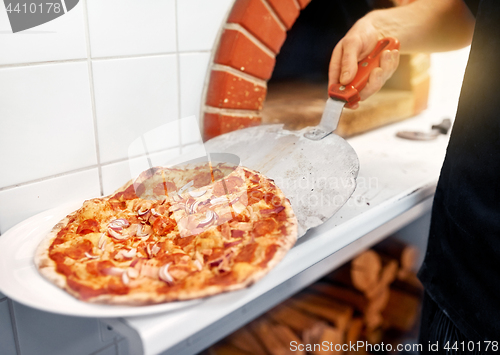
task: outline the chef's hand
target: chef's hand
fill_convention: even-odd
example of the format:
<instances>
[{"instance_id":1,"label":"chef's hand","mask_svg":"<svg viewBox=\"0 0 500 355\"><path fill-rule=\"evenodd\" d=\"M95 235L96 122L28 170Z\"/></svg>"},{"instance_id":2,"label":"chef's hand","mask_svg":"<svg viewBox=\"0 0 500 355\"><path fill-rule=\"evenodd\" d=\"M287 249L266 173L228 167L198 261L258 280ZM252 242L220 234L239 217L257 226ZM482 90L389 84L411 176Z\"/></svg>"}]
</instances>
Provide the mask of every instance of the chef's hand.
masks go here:
<instances>
[{"instance_id":1,"label":"chef's hand","mask_svg":"<svg viewBox=\"0 0 500 355\"><path fill-rule=\"evenodd\" d=\"M358 21L349 31L343 39L339 41L334 50L331 58L329 70L329 86L333 84L338 84L347 85L353 80L357 72L358 62L364 58L372 51L379 40L385 37L382 33L375 28L371 22L368 15ZM370 74L369 79L364 89L360 91L361 102L380 90L386 81L392 76L399 64L399 50L393 50L391 51L387 50L381 56L380 63L380 67L374 69ZM348 107L355 110L360 104L355 104Z\"/></svg>"}]
</instances>

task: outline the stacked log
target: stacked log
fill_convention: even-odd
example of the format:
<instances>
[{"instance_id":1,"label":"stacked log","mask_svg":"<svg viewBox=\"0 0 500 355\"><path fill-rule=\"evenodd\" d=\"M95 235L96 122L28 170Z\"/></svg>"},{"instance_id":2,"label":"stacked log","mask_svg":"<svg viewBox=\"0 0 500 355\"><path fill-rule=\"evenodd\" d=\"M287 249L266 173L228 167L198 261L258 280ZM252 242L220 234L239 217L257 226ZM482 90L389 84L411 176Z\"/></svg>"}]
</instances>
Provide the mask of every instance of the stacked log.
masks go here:
<instances>
[{"instance_id":1,"label":"stacked log","mask_svg":"<svg viewBox=\"0 0 500 355\"><path fill-rule=\"evenodd\" d=\"M298 294L292 297L241 329L232 334L222 341L208 349L207 353L214 355L247 355L326 354L350 354L349 349L345 351L334 345L352 344L362 340L374 345L388 339L394 343L394 334L403 334L415 328L418 317L423 289L415 274L415 266L418 256L416 248L405 244L393 238L389 238L371 249L361 253L352 260ZM327 348L322 344L331 344ZM364 354L358 350L356 354Z\"/></svg>"}]
</instances>

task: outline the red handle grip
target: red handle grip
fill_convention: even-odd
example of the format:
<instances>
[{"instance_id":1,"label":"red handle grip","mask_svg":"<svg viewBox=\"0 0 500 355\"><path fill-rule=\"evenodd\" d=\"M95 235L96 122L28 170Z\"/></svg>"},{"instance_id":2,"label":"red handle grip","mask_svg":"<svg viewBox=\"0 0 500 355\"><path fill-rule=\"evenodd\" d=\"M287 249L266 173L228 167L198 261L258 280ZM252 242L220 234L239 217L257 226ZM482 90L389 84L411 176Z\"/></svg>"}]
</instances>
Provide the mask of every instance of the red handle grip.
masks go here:
<instances>
[{"instance_id":1,"label":"red handle grip","mask_svg":"<svg viewBox=\"0 0 500 355\"><path fill-rule=\"evenodd\" d=\"M379 41L372 52L365 58L358 63L358 69L354 79L349 85L334 84L329 87L329 96L332 98L347 101L348 105L354 104L360 100L359 93L366 85L371 71L380 65L380 56L384 50L388 50L399 49L400 45L398 40L394 38L388 37Z\"/></svg>"}]
</instances>

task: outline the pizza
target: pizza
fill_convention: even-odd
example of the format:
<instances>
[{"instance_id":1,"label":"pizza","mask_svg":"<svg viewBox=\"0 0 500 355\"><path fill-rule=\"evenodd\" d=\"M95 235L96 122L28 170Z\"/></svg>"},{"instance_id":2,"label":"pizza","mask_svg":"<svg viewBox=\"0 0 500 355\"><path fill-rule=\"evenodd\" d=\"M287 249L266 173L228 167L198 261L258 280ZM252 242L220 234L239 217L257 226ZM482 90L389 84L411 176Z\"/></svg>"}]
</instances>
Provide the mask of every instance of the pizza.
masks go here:
<instances>
[{"instance_id":1,"label":"pizza","mask_svg":"<svg viewBox=\"0 0 500 355\"><path fill-rule=\"evenodd\" d=\"M272 180L255 171L243 167L220 163L216 165L205 163L179 168L153 168L144 172L134 181L130 181L112 195L85 201L82 207L59 222L39 245L35 257L35 263L42 276L80 300L96 303L132 305L142 305L198 298L247 287L262 277L280 261L297 239L297 221L289 201Z\"/></svg>"}]
</instances>

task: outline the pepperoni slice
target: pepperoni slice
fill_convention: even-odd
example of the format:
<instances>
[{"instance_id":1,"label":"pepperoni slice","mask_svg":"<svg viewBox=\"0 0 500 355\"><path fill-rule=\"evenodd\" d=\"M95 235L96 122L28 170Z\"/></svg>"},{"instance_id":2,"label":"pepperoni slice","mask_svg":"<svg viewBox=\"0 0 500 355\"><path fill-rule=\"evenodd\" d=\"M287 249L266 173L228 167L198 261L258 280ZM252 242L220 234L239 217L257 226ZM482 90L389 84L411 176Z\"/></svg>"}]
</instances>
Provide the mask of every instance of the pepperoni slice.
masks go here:
<instances>
[{"instance_id":1,"label":"pepperoni slice","mask_svg":"<svg viewBox=\"0 0 500 355\"><path fill-rule=\"evenodd\" d=\"M93 219L87 219L80 223L76 232L77 234L84 235L91 233L95 233L99 232L99 225L97 221Z\"/></svg>"},{"instance_id":2,"label":"pepperoni slice","mask_svg":"<svg viewBox=\"0 0 500 355\"><path fill-rule=\"evenodd\" d=\"M248 197L248 204L251 205L257 203L263 199L264 195L262 191L255 189L251 189L250 191L249 189L247 193Z\"/></svg>"},{"instance_id":3,"label":"pepperoni slice","mask_svg":"<svg viewBox=\"0 0 500 355\"><path fill-rule=\"evenodd\" d=\"M184 238L178 237L175 239L174 243L182 248L183 248L191 243L195 238L195 236L189 236Z\"/></svg>"},{"instance_id":4,"label":"pepperoni slice","mask_svg":"<svg viewBox=\"0 0 500 355\"><path fill-rule=\"evenodd\" d=\"M157 235L165 235L167 234L174 229L176 225L175 221L167 217L159 217L154 220L154 221L152 226L154 231Z\"/></svg>"},{"instance_id":5,"label":"pepperoni slice","mask_svg":"<svg viewBox=\"0 0 500 355\"><path fill-rule=\"evenodd\" d=\"M236 257L234 262L250 262L253 260L255 251L257 247L257 243L254 243L256 242L245 245Z\"/></svg>"},{"instance_id":6,"label":"pepperoni slice","mask_svg":"<svg viewBox=\"0 0 500 355\"><path fill-rule=\"evenodd\" d=\"M95 276L102 275L107 275L102 271L105 269L109 268L114 267L114 264L109 260L105 260L103 261L92 261L86 264L86 271Z\"/></svg>"},{"instance_id":7,"label":"pepperoni slice","mask_svg":"<svg viewBox=\"0 0 500 355\"><path fill-rule=\"evenodd\" d=\"M255 232L257 236L262 236L275 230L277 226L277 222L273 219L269 218L258 221L254 223L254 232Z\"/></svg>"},{"instance_id":8,"label":"pepperoni slice","mask_svg":"<svg viewBox=\"0 0 500 355\"><path fill-rule=\"evenodd\" d=\"M242 238L244 234L244 231L240 230L232 230L231 233L231 237L234 238Z\"/></svg>"},{"instance_id":9,"label":"pepperoni slice","mask_svg":"<svg viewBox=\"0 0 500 355\"><path fill-rule=\"evenodd\" d=\"M176 191L177 189L175 183L168 181L167 182L163 182L159 183L154 187L153 192L155 195L159 195L161 196L166 195L169 193L167 192Z\"/></svg>"},{"instance_id":10,"label":"pepperoni slice","mask_svg":"<svg viewBox=\"0 0 500 355\"><path fill-rule=\"evenodd\" d=\"M217 197L218 197L222 196L226 194L226 191L224 185L222 181L219 181L214 184L213 194Z\"/></svg>"},{"instance_id":11,"label":"pepperoni slice","mask_svg":"<svg viewBox=\"0 0 500 355\"><path fill-rule=\"evenodd\" d=\"M76 260L80 259L84 257L86 252L89 253L91 252L93 248L93 244L88 240L86 240L86 239L82 241L72 246L71 246L64 250L64 254L69 257Z\"/></svg>"},{"instance_id":12,"label":"pepperoni slice","mask_svg":"<svg viewBox=\"0 0 500 355\"><path fill-rule=\"evenodd\" d=\"M243 180L240 178L236 176L231 176L223 180L226 186L228 193L233 193L238 191L238 187L242 186L243 184Z\"/></svg>"},{"instance_id":13,"label":"pepperoni slice","mask_svg":"<svg viewBox=\"0 0 500 355\"><path fill-rule=\"evenodd\" d=\"M267 246L264 258L259 264L260 267L266 267L268 263L274 256L278 249L278 247L276 244L272 244L272 245Z\"/></svg>"},{"instance_id":14,"label":"pepperoni slice","mask_svg":"<svg viewBox=\"0 0 500 355\"><path fill-rule=\"evenodd\" d=\"M212 182L212 176L210 172L201 172L196 175L193 182L193 186L196 188L202 187L208 185Z\"/></svg>"},{"instance_id":15,"label":"pepperoni slice","mask_svg":"<svg viewBox=\"0 0 500 355\"><path fill-rule=\"evenodd\" d=\"M272 207L277 207L282 205L282 202L280 197L272 193L268 192L269 193L264 194L263 198L265 202L269 205L274 206Z\"/></svg>"}]
</instances>

